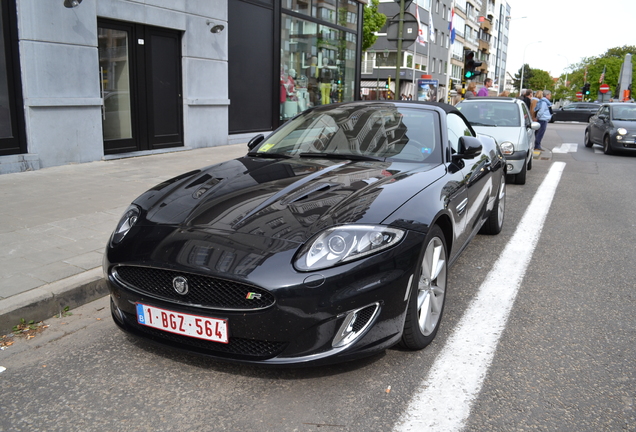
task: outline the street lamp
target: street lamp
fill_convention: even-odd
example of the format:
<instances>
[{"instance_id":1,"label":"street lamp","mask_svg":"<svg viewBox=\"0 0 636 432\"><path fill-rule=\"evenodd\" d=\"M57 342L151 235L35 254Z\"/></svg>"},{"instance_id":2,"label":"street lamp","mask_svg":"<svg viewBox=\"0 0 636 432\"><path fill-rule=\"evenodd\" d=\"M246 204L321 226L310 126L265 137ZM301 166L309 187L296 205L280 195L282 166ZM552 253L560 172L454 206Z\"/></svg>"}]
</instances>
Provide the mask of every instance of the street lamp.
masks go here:
<instances>
[{"instance_id":1,"label":"street lamp","mask_svg":"<svg viewBox=\"0 0 636 432\"><path fill-rule=\"evenodd\" d=\"M520 84L519 92L521 93L523 90L523 84L525 65L525 57L526 51L528 47L529 46L536 43L541 43L541 41L537 41L527 44L524 50L522 65L521 77Z\"/></svg>"}]
</instances>

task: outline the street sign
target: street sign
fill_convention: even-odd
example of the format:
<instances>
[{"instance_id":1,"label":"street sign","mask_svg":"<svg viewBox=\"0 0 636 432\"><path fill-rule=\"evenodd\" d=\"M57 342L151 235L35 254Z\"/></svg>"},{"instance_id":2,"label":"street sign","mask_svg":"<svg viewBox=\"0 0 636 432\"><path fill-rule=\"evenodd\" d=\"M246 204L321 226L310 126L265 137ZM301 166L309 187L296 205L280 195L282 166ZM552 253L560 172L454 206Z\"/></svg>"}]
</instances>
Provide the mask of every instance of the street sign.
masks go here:
<instances>
[{"instance_id":1,"label":"street sign","mask_svg":"<svg viewBox=\"0 0 636 432\"><path fill-rule=\"evenodd\" d=\"M404 12L402 39L404 46L409 46L415 41L418 35L419 23L414 15L408 12ZM389 24L387 30L387 39L392 45L397 46L397 42L399 37L398 32L399 18L399 14L389 20Z\"/></svg>"},{"instance_id":2,"label":"street sign","mask_svg":"<svg viewBox=\"0 0 636 432\"><path fill-rule=\"evenodd\" d=\"M577 99L581 100L583 96L582 92L577 92L576 95Z\"/></svg>"},{"instance_id":3,"label":"street sign","mask_svg":"<svg viewBox=\"0 0 636 432\"><path fill-rule=\"evenodd\" d=\"M608 84L602 84L601 86L600 84L599 91L602 93L607 93L609 91L610 87Z\"/></svg>"}]
</instances>

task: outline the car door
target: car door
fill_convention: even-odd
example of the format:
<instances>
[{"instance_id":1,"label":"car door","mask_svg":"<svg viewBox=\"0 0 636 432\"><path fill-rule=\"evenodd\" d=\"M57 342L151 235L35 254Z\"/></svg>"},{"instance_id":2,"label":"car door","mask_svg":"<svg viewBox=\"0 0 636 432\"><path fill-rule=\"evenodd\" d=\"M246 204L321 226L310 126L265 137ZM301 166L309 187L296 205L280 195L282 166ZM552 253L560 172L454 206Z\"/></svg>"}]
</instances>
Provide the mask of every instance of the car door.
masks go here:
<instances>
[{"instance_id":1,"label":"car door","mask_svg":"<svg viewBox=\"0 0 636 432\"><path fill-rule=\"evenodd\" d=\"M590 120L590 128L589 126L591 141L597 143L602 143L603 137L606 130L609 124L609 106L603 106L598 112L596 116L592 117Z\"/></svg>"},{"instance_id":2,"label":"car door","mask_svg":"<svg viewBox=\"0 0 636 432\"><path fill-rule=\"evenodd\" d=\"M462 232L457 234L456 241L462 246L469 240L481 221L482 213L487 207L487 202L491 194L492 185L490 173L491 159L485 151L473 159L464 159L460 170L465 190L465 194L459 207L462 211L464 228ZM459 149L459 138L463 136L474 136L470 127L463 118L454 113L448 113L447 118L448 137L451 146L457 153Z\"/></svg>"},{"instance_id":3,"label":"car door","mask_svg":"<svg viewBox=\"0 0 636 432\"><path fill-rule=\"evenodd\" d=\"M528 109L525 104L519 104L522 110L522 125L521 127L525 128L524 133L524 139L526 139L526 143L523 144L523 148L530 149L534 147L535 131L531 128L532 120Z\"/></svg>"}]
</instances>

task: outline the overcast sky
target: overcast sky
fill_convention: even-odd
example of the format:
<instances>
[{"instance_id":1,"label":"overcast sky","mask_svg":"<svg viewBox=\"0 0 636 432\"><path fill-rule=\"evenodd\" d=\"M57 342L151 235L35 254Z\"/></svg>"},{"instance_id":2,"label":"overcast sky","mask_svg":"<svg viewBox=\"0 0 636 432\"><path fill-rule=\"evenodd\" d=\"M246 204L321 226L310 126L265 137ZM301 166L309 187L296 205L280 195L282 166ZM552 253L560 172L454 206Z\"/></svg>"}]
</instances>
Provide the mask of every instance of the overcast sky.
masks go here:
<instances>
[{"instance_id":1,"label":"overcast sky","mask_svg":"<svg viewBox=\"0 0 636 432\"><path fill-rule=\"evenodd\" d=\"M632 45L636 46L636 29L633 22L636 17L636 0L506 0L511 7L511 16L506 71L514 76L525 61L530 67L545 70L555 77L565 72L566 66L578 63L584 58L602 55L610 48ZM631 54L636 57L636 53Z\"/></svg>"}]
</instances>

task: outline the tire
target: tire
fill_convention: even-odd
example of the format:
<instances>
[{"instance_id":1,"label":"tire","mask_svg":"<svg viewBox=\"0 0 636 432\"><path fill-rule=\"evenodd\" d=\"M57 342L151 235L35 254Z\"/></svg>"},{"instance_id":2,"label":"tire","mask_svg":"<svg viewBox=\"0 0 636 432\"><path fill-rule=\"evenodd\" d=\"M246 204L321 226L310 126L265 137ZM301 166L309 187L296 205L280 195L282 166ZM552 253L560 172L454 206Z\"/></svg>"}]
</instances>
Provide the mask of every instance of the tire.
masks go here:
<instances>
[{"instance_id":1,"label":"tire","mask_svg":"<svg viewBox=\"0 0 636 432\"><path fill-rule=\"evenodd\" d=\"M512 174L507 174L505 177L505 182L509 184L511 184L515 183L515 179L516 175Z\"/></svg>"},{"instance_id":2,"label":"tire","mask_svg":"<svg viewBox=\"0 0 636 432\"><path fill-rule=\"evenodd\" d=\"M593 146L593 142L591 140L591 136L588 128L585 131L585 136L584 140L585 146L589 148Z\"/></svg>"},{"instance_id":3,"label":"tire","mask_svg":"<svg viewBox=\"0 0 636 432\"><path fill-rule=\"evenodd\" d=\"M528 171L532 169L533 163L533 154L532 154L529 161L528 160L527 169Z\"/></svg>"},{"instance_id":4,"label":"tire","mask_svg":"<svg viewBox=\"0 0 636 432\"><path fill-rule=\"evenodd\" d=\"M603 144L603 148L604 152L606 155L610 155L614 153L614 152L610 144L610 140L609 135L607 135L604 137Z\"/></svg>"},{"instance_id":5,"label":"tire","mask_svg":"<svg viewBox=\"0 0 636 432\"><path fill-rule=\"evenodd\" d=\"M412 350L421 350L431 343L436 336L442 317L446 298L447 276L447 251L445 237L440 227L434 224L426 237L410 294L401 342L402 347Z\"/></svg>"},{"instance_id":6,"label":"tire","mask_svg":"<svg viewBox=\"0 0 636 432\"><path fill-rule=\"evenodd\" d=\"M500 233L503 227L505 212L505 182L502 180L495 202L493 209L479 232L481 234L492 235L496 235Z\"/></svg>"},{"instance_id":7,"label":"tire","mask_svg":"<svg viewBox=\"0 0 636 432\"><path fill-rule=\"evenodd\" d=\"M520 172L516 174L515 179L515 184L524 185L526 182L527 172L528 166L527 168L527 163L524 161L523 167Z\"/></svg>"}]
</instances>

